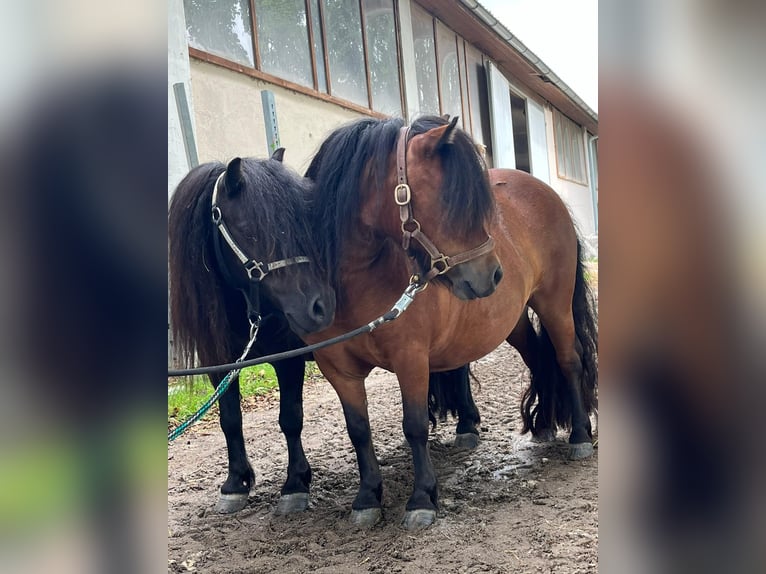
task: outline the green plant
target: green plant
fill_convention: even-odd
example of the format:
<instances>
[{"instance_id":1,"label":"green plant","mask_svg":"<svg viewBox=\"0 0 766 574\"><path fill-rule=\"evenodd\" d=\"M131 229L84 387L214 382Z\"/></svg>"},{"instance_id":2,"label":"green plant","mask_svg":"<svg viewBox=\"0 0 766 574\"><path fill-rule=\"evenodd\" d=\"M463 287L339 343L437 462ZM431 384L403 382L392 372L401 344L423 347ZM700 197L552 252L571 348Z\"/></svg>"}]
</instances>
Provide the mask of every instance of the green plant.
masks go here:
<instances>
[{"instance_id":1,"label":"green plant","mask_svg":"<svg viewBox=\"0 0 766 574\"><path fill-rule=\"evenodd\" d=\"M170 383L168 397L168 421L174 424L181 422L194 413L208 398L214 392L207 376L195 376L176 379ZM271 365L266 364L243 369L240 375L240 393L243 398L266 394L274 390L277 386L277 381L275 373ZM216 409L214 408L202 418L208 417Z\"/></svg>"}]
</instances>

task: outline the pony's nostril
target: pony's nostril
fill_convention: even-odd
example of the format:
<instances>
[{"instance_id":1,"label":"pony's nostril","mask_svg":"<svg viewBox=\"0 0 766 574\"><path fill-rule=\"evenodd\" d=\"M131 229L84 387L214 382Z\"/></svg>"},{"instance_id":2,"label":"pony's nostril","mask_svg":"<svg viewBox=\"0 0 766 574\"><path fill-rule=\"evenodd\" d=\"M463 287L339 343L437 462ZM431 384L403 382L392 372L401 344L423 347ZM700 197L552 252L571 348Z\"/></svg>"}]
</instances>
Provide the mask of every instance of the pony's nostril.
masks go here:
<instances>
[{"instance_id":1,"label":"pony's nostril","mask_svg":"<svg viewBox=\"0 0 766 574\"><path fill-rule=\"evenodd\" d=\"M319 321L323 320L326 314L325 308L323 302L322 304L321 298L317 297L314 302L311 308L311 315L315 320Z\"/></svg>"},{"instance_id":2,"label":"pony's nostril","mask_svg":"<svg viewBox=\"0 0 766 574\"><path fill-rule=\"evenodd\" d=\"M502 268L499 264L493 276L494 285L497 286L500 282L501 281L503 276L503 272Z\"/></svg>"}]
</instances>

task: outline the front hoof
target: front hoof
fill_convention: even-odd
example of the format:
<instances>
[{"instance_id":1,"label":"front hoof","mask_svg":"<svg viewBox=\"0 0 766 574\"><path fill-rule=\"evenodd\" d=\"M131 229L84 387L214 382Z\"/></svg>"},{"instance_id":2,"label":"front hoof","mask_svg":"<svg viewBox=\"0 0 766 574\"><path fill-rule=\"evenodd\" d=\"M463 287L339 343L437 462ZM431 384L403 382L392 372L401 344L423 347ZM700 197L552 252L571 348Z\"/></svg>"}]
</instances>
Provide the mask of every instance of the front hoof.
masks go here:
<instances>
[{"instance_id":1,"label":"front hoof","mask_svg":"<svg viewBox=\"0 0 766 574\"><path fill-rule=\"evenodd\" d=\"M424 529L435 523L436 519L436 510L420 509L409 511L406 512L402 521L402 525L406 530L415 531Z\"/></svg>"},{"instance_id":2,"label":"front hoof","mask_svg":"<svg viewBox=\"0 0 766 574\"><path fill-rule=\"evenodd\" d=\"M479 444L479 435L472 433L462 433L460 434L456 434L454 446L458 448L471 449L475 449Z\"/></svg>"},{"instance_id":3,"label":"front hoof","mask_svg":"<svg viewBox=\"0 0 766 574\"><path fill-rule=\"evenodd\" d=\"M290 494L282 495L279 500L275 512L276 515L284 515L306 511L309 505L309 493L298 492Z\"/></svg>"},{"instance_id":4,"label":"front hoof","mask_svg":"<svg viewBox=\"0 0 766 574\"><path fill-rule=\"evenodd\" d=\"M350 518L350 522L355 526L359 528L370 528L379 522L382 518L382 510L379 508L365 508L367 509L356 510L352 510Z\"/></svg>"},{"instance_id":5,"label":"front hoof","mask_svg":"<svg viewBox=\"0 0 766 574\"><path fill-rule=\"evenodd\" d=\"M221 494L215 509L219 514L231 514L240 511L247 505L248 493L236 493L234 494Z\"/></svg>"},{"instance_id":6,"label":"front hoof","mask_svg":"<svg viewBox=\"0 0 766 574\"><path fill-rule=\"evenodd\" d=\"M584 459L589 457L593 454L594 450L593 444L589 442L570 444L569 455L570 460L577 460Z\"/></svg>"},{"instance_id":7,"label":"front hoof","mask_svg":"<svg viewBox=\"0 0 766 574\"><path fill-rule=\"evenodd\" d=\"M551 442L555 441L556 437L556 433L554 429L550 428L540 429L537 433L533 433L532 441L539 443Z\"/></svg>"}]
</instances>

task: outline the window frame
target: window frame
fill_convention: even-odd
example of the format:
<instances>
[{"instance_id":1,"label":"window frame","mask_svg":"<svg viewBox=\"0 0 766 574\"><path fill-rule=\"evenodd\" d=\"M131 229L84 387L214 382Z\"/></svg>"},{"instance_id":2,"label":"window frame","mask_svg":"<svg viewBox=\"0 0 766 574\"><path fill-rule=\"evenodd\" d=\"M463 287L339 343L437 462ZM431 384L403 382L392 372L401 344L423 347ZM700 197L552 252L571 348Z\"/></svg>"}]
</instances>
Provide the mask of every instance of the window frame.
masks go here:
<instances>
[{"instance_id":1,"label":"window frame","mask_svg":"<svg viewBox=\"0 0 766 574\"><path fill-rule=\"evenodd\" d=\"M583 127L558 110L557 108L553 108L553 134L556 162L557 178L580 185L589 186L588 168L586 164L587 160L587 155L585 147L584 131ZM559 160L560 156L560 151L569 157L564 157L565 163L567 159L573 166L575 161L573 143L577 140L580 151L580 169L583 176L582 180L575 178L575 174L567 173L567 168L564 164L563 169ZM571 138L566 138L565 127L574 127L577 131L578 137ZM561 132L566 141L560 141L559 133ZM567 123L560 123L562 119Z\"/></svg>"},{"instance_id":2,"label":"window frame","mask_svg":"<svg viewBox=\"0 0 766 574\"><path fill-rule=\"evenodd\" d=\"M307 23L307 38L311 63L313 88L306 86L263 71L258 41L257 17L254 0L248 0L252 30L251 40L253 48L254 68L195 47L187 43L190 58L218 66L310 96L373 117L386 118L391 116L373 110L372 82L368 54L365 25L367 16L363 0L356 0L359 6L365 71L365 79L368 94L366 107L332 94L332 78L328 57L324 1L318 0L321 41L323 52L323 62L318 62L314 48L314 34L312 20L313 0L303 0ZM402 55L398 0L391 0L395 24L394 28L396 56L398 71L400 113L403 117L406 108L405 89L401 67ZM317 65L324 65L327 92L319 91Z\"/></svg>"}]
</instances>

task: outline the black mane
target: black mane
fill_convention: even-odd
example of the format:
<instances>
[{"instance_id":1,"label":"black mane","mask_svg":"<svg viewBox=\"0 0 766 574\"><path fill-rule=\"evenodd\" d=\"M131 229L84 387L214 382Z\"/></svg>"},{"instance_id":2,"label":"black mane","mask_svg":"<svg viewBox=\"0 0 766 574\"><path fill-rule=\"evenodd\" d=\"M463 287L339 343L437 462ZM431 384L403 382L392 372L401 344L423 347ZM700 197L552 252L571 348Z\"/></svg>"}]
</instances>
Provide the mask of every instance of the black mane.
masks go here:
<instances>
[{"instance_id":1,"label":"black mane","mask_svg":"<svg viewBox=\"0 0 766 574\"><path fill-rule=\"evenodd\" d=\"M405 123L399 118L382 120L364 118L336 129L321 145L305 175L315 183L312 228L323 249L322 255L334 286L338 288L337 272L343 253L343 246L359 215L362 197L360 191L364 185L374 185L377 198L382 198L382 185L389 169L390 155L394 153L399 131ZM445 211L445 223L458 233L468 233L485 224L491 216L494 205L484 164L478 154L474 143L466 133L456 127L452 145L444 146L439 151L443 174L443 182L440 195ZM410 138L446 124L447 120L437 116L423 116L411 124ZM410 162L408 170L417 169Z\"/></svg>"}]
</instances>

